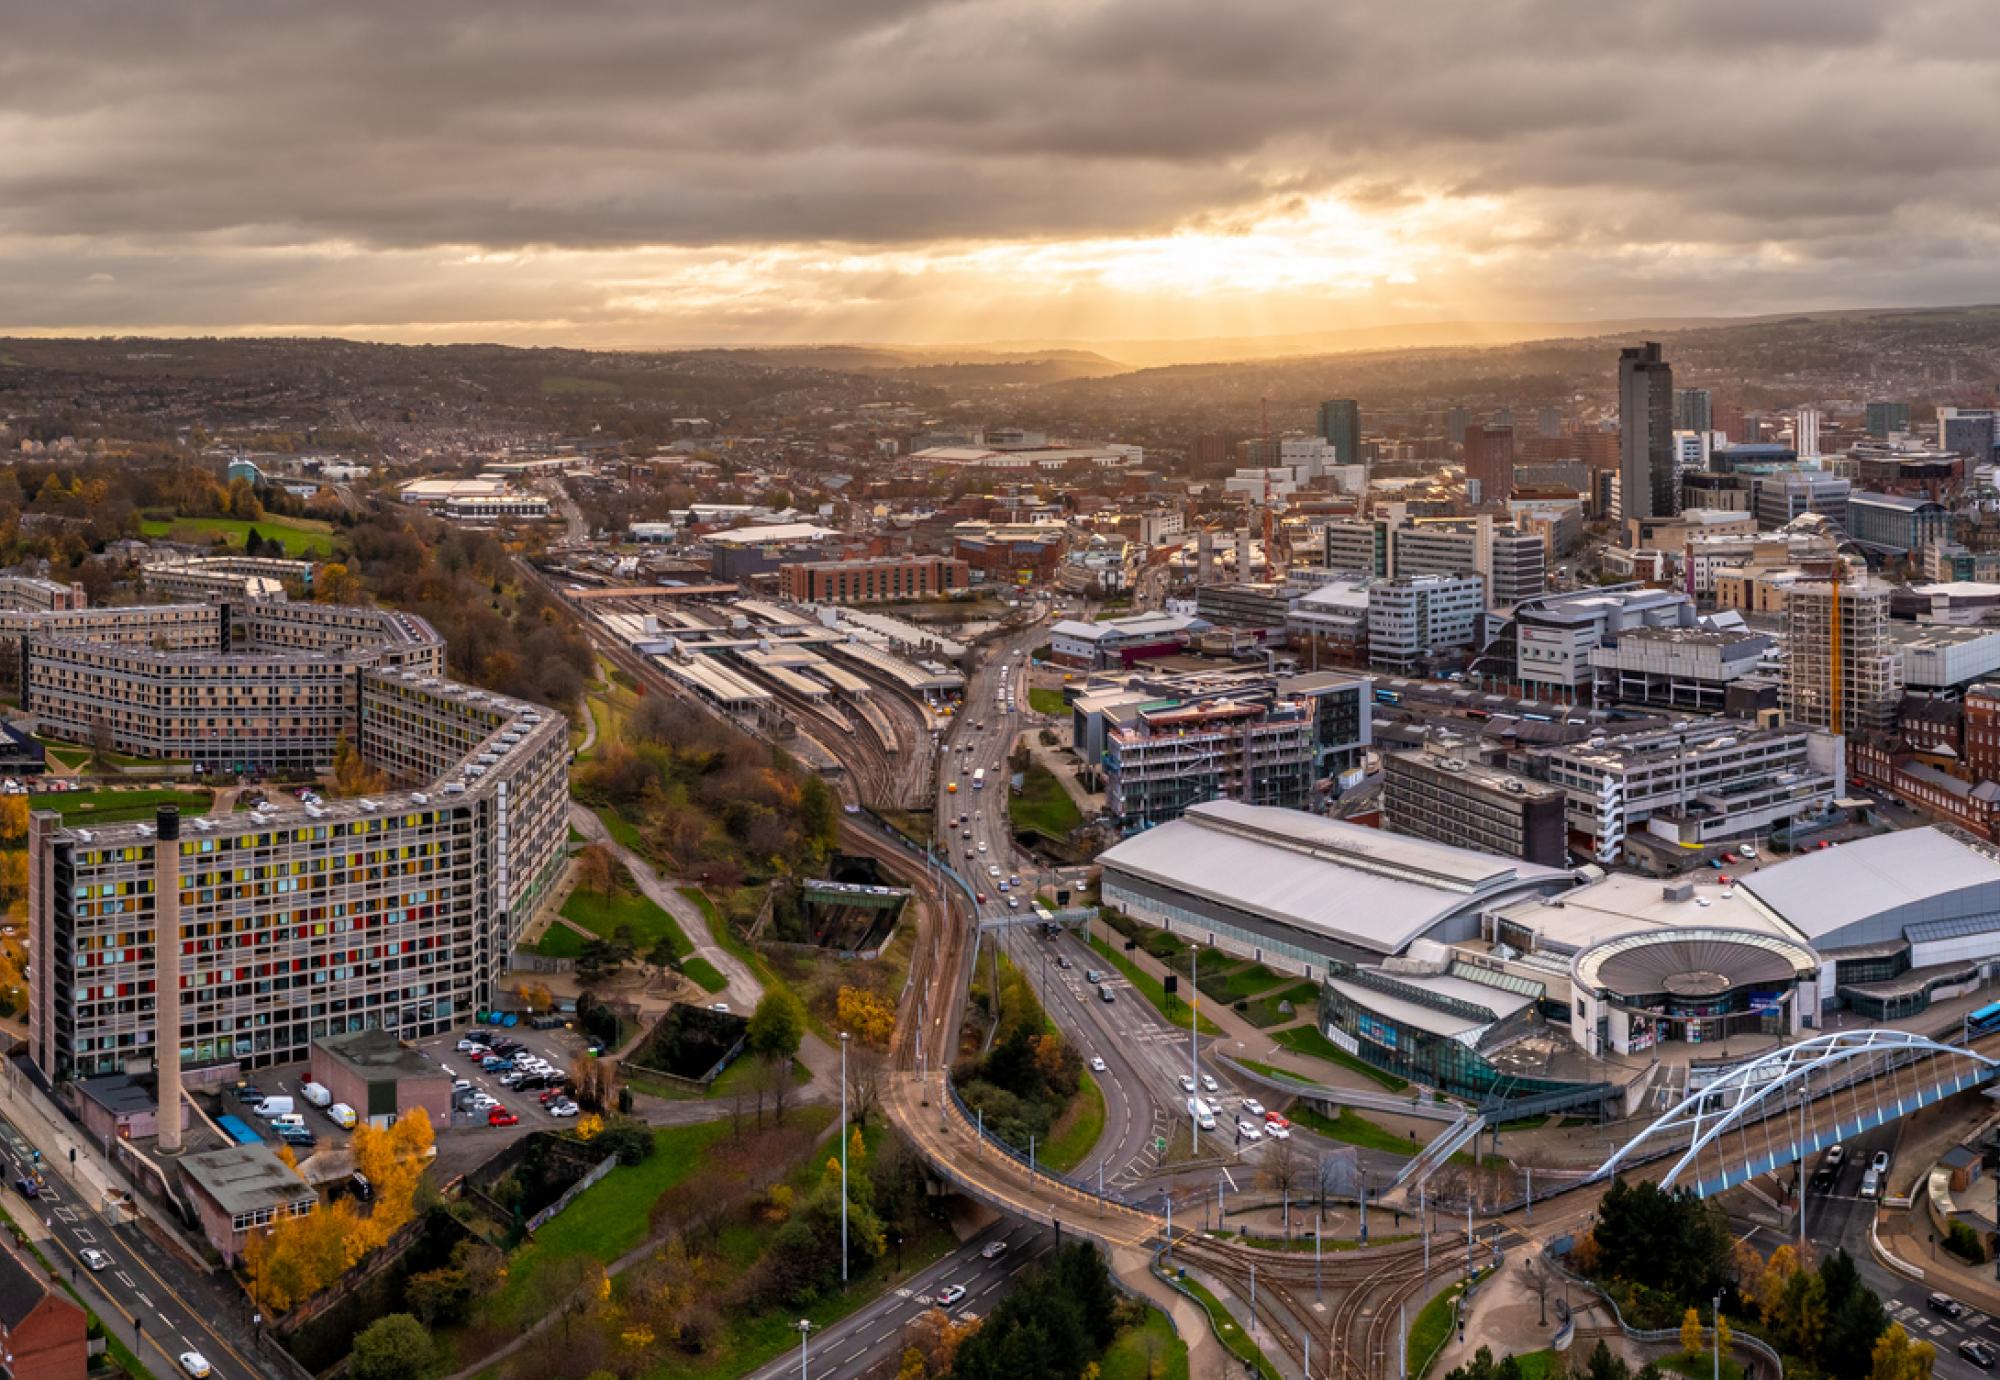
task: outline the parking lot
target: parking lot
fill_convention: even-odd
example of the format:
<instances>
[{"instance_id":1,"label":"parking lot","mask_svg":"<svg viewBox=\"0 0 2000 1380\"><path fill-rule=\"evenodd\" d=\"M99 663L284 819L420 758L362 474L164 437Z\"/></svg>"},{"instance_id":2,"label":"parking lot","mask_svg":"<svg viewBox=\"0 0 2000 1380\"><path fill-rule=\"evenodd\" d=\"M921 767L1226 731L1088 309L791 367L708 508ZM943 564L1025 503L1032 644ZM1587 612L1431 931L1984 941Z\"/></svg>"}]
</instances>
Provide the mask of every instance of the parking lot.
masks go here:
<instances>
[{"instance_id":1,"label":"parking lot","mask_svg":"<svg viewBox=\"0 0 2000 1380\"><path fill-rule=\"evenodd\" d=\"M469 1020L462 1029L413 1043L419 1054L470 1084L469 1091L486 1093L519 1119L515 1126L491 1126L486 1111L474 1111L456 1098L450 1125L437 1127L438 1171L447 1178L482 1163L509 1140L538 1129L552 1129L574 1123L551 1114L536 1091L518 1091L502 1085L500 1074L489 1074L455 1047L473 1025ZM314 1137L316 1150L347 1150L351 1133L337 1126L324 1110L307 1103L298 1093L310 1070L302 1063L255 1070L246 1081L264 1094L292 1096ZM583 1054L586 1042L580 1035L562 1028L539 1031L523 1024L502 1033L565 1073ZM270 1128L227 1088L217 1090L213 1111L237 1116L270 1140Z\"/></svg>"}]
</instances>

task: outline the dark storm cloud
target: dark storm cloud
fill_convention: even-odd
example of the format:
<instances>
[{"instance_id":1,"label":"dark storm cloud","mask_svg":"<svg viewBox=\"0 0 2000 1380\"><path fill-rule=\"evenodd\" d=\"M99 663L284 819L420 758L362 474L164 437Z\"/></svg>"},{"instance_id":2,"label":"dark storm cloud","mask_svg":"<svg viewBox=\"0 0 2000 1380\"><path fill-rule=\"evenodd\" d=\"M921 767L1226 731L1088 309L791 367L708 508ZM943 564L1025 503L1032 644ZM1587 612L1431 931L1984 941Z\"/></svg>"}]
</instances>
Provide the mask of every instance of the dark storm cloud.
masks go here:
<instances>
[{"instance_id":1,"label":"dark storm cloud","mask_svg":"<svg viewBox=\"0 0 2000 1380\"><path fill-rule=\"evenodd\" d=\"M109 300L168 321L205 319L202 280L234 270L249 300L322 319L359 293L370 311L423 300L425 270L396 256L440 248L843 245L865 250L956 241L1053 240L1229 224L1289 199L1350 192L1363 211L1391 210L1428 196L1493 198L1536 224L1493 232L1557 284L1565 261L1655 246L1864 266L1828 279L1991 296L1969 268L1996 238L2000 36L1987 0L1685 0L1645 7L1586 0L667 0L615 3L202 0L151 6L35 0L11 8L0 64L0 313L38 278L49 298L102 314ZM497 310L524 319L550 305L536 282ZM327 244L387 255L377 261L316 258Z\"/></svg>"}]
</instances>

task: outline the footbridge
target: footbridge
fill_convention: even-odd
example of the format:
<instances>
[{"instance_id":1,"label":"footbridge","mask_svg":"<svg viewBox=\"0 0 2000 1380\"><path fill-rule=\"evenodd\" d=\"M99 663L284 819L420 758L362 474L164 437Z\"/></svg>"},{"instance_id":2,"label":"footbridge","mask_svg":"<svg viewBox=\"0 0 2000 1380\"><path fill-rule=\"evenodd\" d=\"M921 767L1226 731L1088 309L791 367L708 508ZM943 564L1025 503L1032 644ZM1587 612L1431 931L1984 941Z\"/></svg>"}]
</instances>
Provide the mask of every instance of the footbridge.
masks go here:
<instances>
[{"instance_id":1,"label":"footbridge","mask_svg":"<svg viewBox=\"0 0 2000 1380\"><path fill-rule=\"evenodd\" d=\"M1719 1193L1865 1131L1995 1079L2000 1062L1970 1049L1894 1029L1877 1028L1817 1034L1732 1068L1685 1097L1612 1154L1585 1182L1608 1179L1626 1165L1679 1154L1659 1180L1662 1187L1685 1186L1701 1197Z\"/></svg>"}]
</instances>

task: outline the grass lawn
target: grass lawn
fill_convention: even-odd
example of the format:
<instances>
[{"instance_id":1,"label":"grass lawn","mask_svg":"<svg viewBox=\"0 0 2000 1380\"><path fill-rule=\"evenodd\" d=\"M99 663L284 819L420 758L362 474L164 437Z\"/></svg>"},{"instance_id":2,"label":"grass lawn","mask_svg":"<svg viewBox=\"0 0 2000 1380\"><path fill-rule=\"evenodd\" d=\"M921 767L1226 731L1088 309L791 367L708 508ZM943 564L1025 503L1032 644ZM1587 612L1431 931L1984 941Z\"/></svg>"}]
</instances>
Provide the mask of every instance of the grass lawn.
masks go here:
<instances>
[{"instance_id":1,"label":"grass lawn","mask_svg":"<svg viewBox=\"0 0 2000 1380\"><path fill-rule=\"evenodd\" d=\"M62 813L66 823L87 825L93 822L107 823L148 819L163 805L176 804L184 815L205 814L210 807L213 798L206 792L162 788L122 791L106 790L94 791L35 793L27 797L32 810L52 809Z\"/></svg>"},{"instance_id":2,"label":"grass lawn","mask_svg":"<svg viewBox=\"0 0 2000 1380\"><path fill-rule=\"evenodd\" d=\"M1377 1068L1336 1045L1313 1026L1299 1026L1281 1030L1272 1038L1297 1053L1325 1060L1367 1077L1390 1091L1403 1092L1411 1085L1396 1075Z\"/></svg>"},{"instance_id":3,"label":"grass lawn","mask_svg":"<svg viewBox=\"0 0 2000 1380\"><path fill-rule=\"evenodd\" d=\"M1232 1354L1252 1367L1263 1380L1282 1380L1279 1373L1256 1343L1243 1329L1234 1316L1211 1291L1191 1277L1179 1282L1207 1306L1217 1337Z\"/></svg>"},{"instance_id":4,"label":"grass lawn","mask_svg":"<svg viewBox=\"0 0 2000 1380\"><path fill-rule=\"evenodd\" d=\"M1122 973L1137 991L1156 1007L1170 1022L1182 1029L1188 1029L1194 1014L1191 1007L1177 996L1169 996L1158 979L1143 971L1109 942L1093 935L1090 941L1091 947ZM1199 1017L1199 1026L1201 1034L1220 1035L1222 1030L1206 1017Z\"/></svg>"},{"instance_id":5,"label":"grass lawn","mask_svg":"<svg viewBox=\"0 0 2000 1380\"><path fill-rule=\"evenodd\" d=\"M1027 693L1029 705L1035 712L1050 715L1060 716L1069 711L1060 691L1043 687L1030 687Z\"/></svg>"},{"instance_id":6,"label":"grass lawn","mask_svg":"<svg viewBox=\"0 0 2000 1380\"><path fill-rule=\"evenodd\" d=\"M1204 996L1230 1004L1238 1000L1245 1000L1286 984L1286 978L1255 962L1245 962L1240 964L1210 964L1204 966L1216 971L1203 971L1200 986Z\"/></svg>"},{"instance_id":7,"label":"grass lawn","mask_svg":"<svg viewBox=\"0 0 2000 1380\"><path fill-rule=\"evenodd\" d=\"M1295 1107L1289 1114L1294 1121L1332 1139L1361 1147L1408 1155L1416 1153L1421 1147L1421 1143L1395 1133L1344 1107L1337 1118L1328 1118L1306 1107Z\"/></svg>"},{"instance_id":8,"label":"grass lawn","mask_svg":"<svg viewBox=\"0 0 2000 1380\"><path fill-rule=\"evenodd\" d=\"M44 743L46 756L72 769L81 767L90 759L91 753L89 749L81 747L60 747Z\"/></svg>"},{"instance_id":9,"label":"grass lawn","mask_svg":"<svg viewBox=\"0 0 2000 1380\"><path fill-rule=\"evenodd\" d=\"M635 825L618 815L611 806L596 807L594 812L605 827L612 839L621 845L642 856L647 855L644 842Z\"/></svg>"},{"instance_id":10,"label":"grass lawn","mask_svg":"<svg viewBox=\"0 0 2000 1380\"><path fill-rule=\"evenodd\" d=\"M581 955L586 939L567 924L551 923L533 947L533 952L545 957L573 959Z\"/></svg>"},{"instance_id":11,"label":"grass lawn","mask_svg":"<svg viewBox=\"0 0 2000 1380\"><path fill-rule=\"evenodd\" d=\"M1143 1322L1122 1332L1115 1338L1101 1360L1098 1373L1101 1380L1180 1380L1188 1380L1189 1374L1186 1343L1177 1336L1170 1319L1155 1309L1148 1308Z\"/></svg>"},{"instance_id":12,"label":"grass lawn","mask_svg":"<svg viewBox=\"0 0 2000 1380\"><path fill-rule=\"evenodd\" d=\"M1312 983L1301 983L1295 986L1271 993L1248 1002L1242 1014L1255 1025L1266 1028L1276 1026L1303 1016L1310 1018L1317 1007L1318 988ZM1293 1009L1289 1014L1279 1008L1282 1002L1289 1002Z\"/></svg>"},{"instance_id":13,"label":"grass lawn","mask_svg":"<svg viewBox=\"0 0 2000 1380\"><path fill-rule=\"evenodd\" d=\"M140 534L147 537L162 537L180 533L193 533L196 540L220 534L228 546L241 549L252 527L266 540L282 541L286 557L301 558L309 555L327 557L336 552L332 524L311 520L267 516L255 521L215 517L141 518Z\"/></svg>"},{"instance_id":14,"label":"grass lawn","mask_svg":"<svg viewBox=\"0 0 2000 1380\"><path fill-rule=\"evenodd\" d=\"M697 954L683 959L681 970L683 974L709 993L720 992L728 986L728 980L709 960Z\"/></svg>"},{"instance_id":15,"label":"grass lawn","mask_svg":"<svg viewBox=\"0 0 2000 1380\"><path fill-rule=\"evenodd\" d=\"M1714 1363L1711 1353L1704 1351L1698 1355L1678 1352L1659 1358L1659 1365L1664 1369L1688 1376L1695 1380L1709 1380L1713 1373ZM1743 1370L1739 1363L1728 1357L1724 1357L1720 1366L1723 1380L1742 1380Z\"/></svg>"},{"instance_id":16,"label":"grass lawn","mask_svg":"<svg viewBox=\"0 0 2000 1380\"><path fill-rule=\"evenodd\" d=\"M615 688L609 695L592 694L586 698L585 705L596 726L596 741L590 749L579 753L577 760L579 764L590 761L600 750L623 741L626 723L636 707L636 697L629 692Z\"/></svg>"},{"instance_id":17,"label":"grass lawn","mask_svg":"<svg viewBox=\"0 0 2000 1380\"><path fill-rule=\"evenodd\" d=\"M1256 1248L1276 1251L1313 1252L1315 1244L1312 1235L1308 1232L1290 1238L1262 1236L1225 1230L1214 1234L1220 1237L1236 1240ZM1363 1244L1356 1238L1337 1238L1323 1237L1318 1245L1324 1254L1360 1249ZM1371 1233L1367 1246L1376 1247L1399 1244L1418 1239L1417 1233L1405 1233L1379 1235ZM1309 1220L1312 1214L1310 1200L1302 1198L1294 1204L1295 1212L1303 1219Z\"/></svg>"},{"instance_id":18,"label":"grass lawn","mask_svg":"<svg viewBox=\"0 0 2000 1380\"><path fill-rule=\"evenodd\" d=\"M627 870L621 868L616 886L607 897L577 887L565 901L559 913L608 941L622 925L629 927L640 959L662 938L669 940L677 957L691 954L693 946L672 916L638 889Z\"/></svg>"},{"instance_id":19,"label":"grass lawn","mask_svg":"<svg viewBox=\"0 0 2000 1380\"><path fill-rule=\"evenodd\" d=\"M1544 1380L1556 1360L1556 1353L1549 1348L1525 1354L1515 1354L1515 1359L1519 1367L1522 1380Z\"/></svg>"},{"instance_id":20,"label":"grass lawn","mask_svg":"<svg viewBox=\"0 0 2000 1380\"><path fill-rule=\"evenodd\" d=\"M1025 773L1021 793L1008 802L1009 821L1017 828L1034 831L1056 839L1064 839L1083 821L1081 812L1053 773L1038 764L1031 764Z\"/></svg>"},{"instance_id":21,"label":"grass lawn","mask_svg":"<svg viewBox=\"0 0 2000 1380\"><path fill-rule=\"evenodd\" d=\"M1411 1325L1406 1345L1406 1353L1412 1376L1420 1380L1450 1334L1453 1317L1453 1304L1464 1288L1463 1282L1450 1286L1427 1303Z\"/></svg>"},{"instance_id":22,"label":"grass lawn","mask_svg":"<svg viewBox=\"0 0 2000 1380\"><path fill-rule=\"evenodd\" d=\"M655 1155L640 1164L618 1167L577 1199L509 1257L505 1282L489 1305L490 1317L519 1326L533 1320L556 1301L539 1282L555 1262L578 1255L607 1264L640 1243L648 1230L648 1211L659 1195L687 1177L710 1149L729 1135L729 1123L724 1121L657 1130ZM831 1109L813 1106L791 1114L815 1126L823 1125Z\"/></svg>"},{"instance_id":23,"label":"grass lawn","mask_svg":"<svg viewBox=\"0 0 2000 1380\"><path fill-rule=\"evenodd\" d=\"M1078 1094L1052 1128L1050 1136L1038 1158L1044 1166L1055 1172L1066 1173L1084 1160L1101 1137L1106 1117L1104 1098L1095 1080L1089 1072L1082 1072Z\"/></svg>"}]
</instances>

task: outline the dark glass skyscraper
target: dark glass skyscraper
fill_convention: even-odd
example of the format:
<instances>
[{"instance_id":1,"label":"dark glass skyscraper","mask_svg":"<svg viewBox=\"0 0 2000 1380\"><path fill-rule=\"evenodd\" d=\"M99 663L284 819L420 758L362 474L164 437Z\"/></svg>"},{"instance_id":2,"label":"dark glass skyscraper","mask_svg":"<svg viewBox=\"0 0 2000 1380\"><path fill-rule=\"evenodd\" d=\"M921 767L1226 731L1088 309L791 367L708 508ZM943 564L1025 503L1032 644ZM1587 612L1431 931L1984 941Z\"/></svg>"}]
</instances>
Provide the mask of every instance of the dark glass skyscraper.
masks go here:
<instances>
[{"instance_id":1,"label":"dark glass skyscraper","mask_svg":"<svg viewBox=\"0 0 2000 1380\"><path fill-rule=\"evenodd\" d=\"M1335 448L1337 463L1342 465L1363 464L1361 445L1361 427L1358 401L1353 400L1328 400L1321 403L1318 410L1318 423L1320 435Z\"/></svg>"},{"instance_id":2,"label":"dark glass skyscraper","mask_svg":"<svg viewBox=\"0 0 2000 1380\"><path fill-rule=\"evenodd\" d=\"M1622 349L1618 367L1620 425L1621 429L1620 494L1622 517L1626 520L1670 515L1678 510L1672 433L1674 429L1674 397L1671 365L1664 361L1658 342Z\"/></svg>"}]
</instances>

